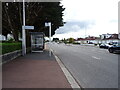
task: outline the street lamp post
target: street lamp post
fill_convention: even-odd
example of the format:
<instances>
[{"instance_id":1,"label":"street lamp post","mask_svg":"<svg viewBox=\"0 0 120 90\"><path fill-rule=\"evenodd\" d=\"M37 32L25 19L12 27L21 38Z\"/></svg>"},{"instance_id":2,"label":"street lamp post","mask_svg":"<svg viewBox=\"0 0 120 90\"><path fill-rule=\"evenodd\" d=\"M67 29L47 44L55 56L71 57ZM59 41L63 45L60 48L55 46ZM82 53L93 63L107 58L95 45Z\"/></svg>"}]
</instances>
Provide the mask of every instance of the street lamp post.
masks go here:
<instances>
[{"instance_id":1,"label":"street lamp post","mask_svg":"<svg viewBox=\"0 0 120 90\"><path fill-rule=\"evenodd\" d=\"M87 37L86 32L87 32L86 29L86 25L84 23L85 33L85 39Z\"/></svg>"}]
</instances>

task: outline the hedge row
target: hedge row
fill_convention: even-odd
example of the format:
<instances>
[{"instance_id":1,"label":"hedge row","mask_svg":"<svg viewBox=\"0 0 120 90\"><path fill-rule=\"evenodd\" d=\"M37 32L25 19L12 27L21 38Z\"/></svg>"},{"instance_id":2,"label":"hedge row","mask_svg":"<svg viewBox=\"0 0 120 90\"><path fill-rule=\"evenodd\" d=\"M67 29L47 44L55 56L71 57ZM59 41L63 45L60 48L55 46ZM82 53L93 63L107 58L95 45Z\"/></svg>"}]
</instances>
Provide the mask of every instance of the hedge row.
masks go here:
<instances>
[{"instance_id":1,"label":"hedge row","mask_svg":"<svg viewBox=\"0 0 120 90\"><path fill-rule=\"evenodd\" d=\"M3 51L1 52L0 53L1 54L3 54L8 53L14 51L22 49L20 48L22 47L20 42L13 43L9 43L5 42L6 43L0 43L0 51Z\"/></svg>"}]
</instances>

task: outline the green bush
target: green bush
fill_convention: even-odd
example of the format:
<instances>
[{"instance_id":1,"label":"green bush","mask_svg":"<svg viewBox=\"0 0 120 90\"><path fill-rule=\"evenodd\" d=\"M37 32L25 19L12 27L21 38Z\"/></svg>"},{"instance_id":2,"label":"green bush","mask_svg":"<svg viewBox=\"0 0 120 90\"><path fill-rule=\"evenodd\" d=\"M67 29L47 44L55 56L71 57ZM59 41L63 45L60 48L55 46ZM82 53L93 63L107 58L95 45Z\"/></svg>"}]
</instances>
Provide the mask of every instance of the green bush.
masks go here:
<instances>
[{"instance_id":1,"label":"green bush","mask_svg":"<svg viewBox=\"0 0 120 90\"><path fill-rule=\"evenodd\" d=\"M11 42L16 41L12 38L8 38L10 39L7 41Z\"/></svg>"},{"instance_id":2,"label":"green bush","mask_svg":"<svg viewBox=\"0 0 120 90\"><path fill-rule=\"evenodd\" d=\"M80 43L79 42L75 42L72 44L76 44L80 45Z\"/></svg>"},{"instance_id":3,"label":"green bush","mask_svg":"<svg viewBox=\"0 0 120 90\"><path fill-rule=\"evenodd\" d=\"M69 38L69 43L73 43L74 42L74 38Z\"/></svg>"},{"instance_id":4,"label":"green bush","mask_svg":"<svg viewBox=\"0 0 120 90\"><path fill-rule=\"evenodd\" d=\"M95 43L94 46L95 46L99 45Z\"/></svg>"},{"instance_id":5,"label":"green bush","mask_svg":"<svg viewBox=\"0 0 120 90\"><path fill-rule=\"evenodd\" d=\"M7 43L9 42L3 42L5 43L0 43L0 51L3 51L1 52L0 53L1 54L3 54L11 52L18 50L22 49L20 48L22 47L20 42L16 42L12 43L14 42L10 43L11 42Z\"/></svg>"}]
</instances>

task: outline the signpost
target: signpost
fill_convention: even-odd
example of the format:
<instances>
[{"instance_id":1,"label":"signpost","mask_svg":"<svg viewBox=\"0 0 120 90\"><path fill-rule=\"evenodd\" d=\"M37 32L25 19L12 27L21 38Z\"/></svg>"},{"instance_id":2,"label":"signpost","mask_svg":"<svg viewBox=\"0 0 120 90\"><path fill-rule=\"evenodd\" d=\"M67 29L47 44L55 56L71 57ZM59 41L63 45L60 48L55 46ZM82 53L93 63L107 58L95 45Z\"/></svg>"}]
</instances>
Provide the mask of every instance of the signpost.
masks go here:
<instances>
[{"instance_id":1,"label":"signpost","mask_svg":"<svg viewBox=\"0 0 120 90\"><path fill-rule=\"evenodd\" d=\"M49 23L45 23L45 26L49 26L49 56L51 56L51 51L50 47L51 41L51 22L47 22Z\"/></svg>"},{"instance_id":2,"label":"signpost","mask_svg":"<svg viewBox=\"0 0 120 90\"><path fill-rule=\"evenodd\" d=\"M34 29L34 26L23 26L25 30L26 29Z\"/></svg>"},{"instance_id":3,"label":"signpost","mask_svg":"<svg viewBox=\"0 0 120 90\"><path fill-rule=\"evenodd\" d=\"M22 29L22 55L24 56L26 53L26 36L25 29L34 29L34 26L24 26L23 24Z\"/></svg>"},{"instance_id":4,"label":"signpost","mask_svg":"<svg viewBox=\"0 0 120 90\"><path fill-rule=\"evenodd\" d=\"M22 55L24 56L26 53L26 36L25 29L34 29L34 26L25 26L25 0L23 0L23 20L22 33Z\"/></svg>"},{"instance_id":5,"label":"signpost","mask_svg":"<svg viewBox=\"0 0 120 90\"><path fill-rule=\"evenodd\" d=\"M25 35L26 37L25 32L25 27L24 29L25 25L25 3L24 2L26 1L23 0L23 20L22 33L22 55L24 56L26 53L26 38Z\"/></svg>"}]
</instances>

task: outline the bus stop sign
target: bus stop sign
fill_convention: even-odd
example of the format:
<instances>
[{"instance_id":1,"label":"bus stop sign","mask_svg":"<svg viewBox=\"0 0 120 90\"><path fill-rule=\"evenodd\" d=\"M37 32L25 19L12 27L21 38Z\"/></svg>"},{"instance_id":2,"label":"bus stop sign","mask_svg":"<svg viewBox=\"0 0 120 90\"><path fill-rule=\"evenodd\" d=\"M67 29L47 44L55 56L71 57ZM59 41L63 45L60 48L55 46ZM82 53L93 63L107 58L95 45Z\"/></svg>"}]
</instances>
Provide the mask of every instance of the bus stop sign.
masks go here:
<instances>
[{"instance_id":1,"label":"bus stop sign","mask_svg":"<svg viewBox=\"0 0 120 90\"><path fill-rule=\"evenodd\" d=\"M26 29L34 29L34 26L23 26L25 30Z\"/></svg>"}]
</instances>

